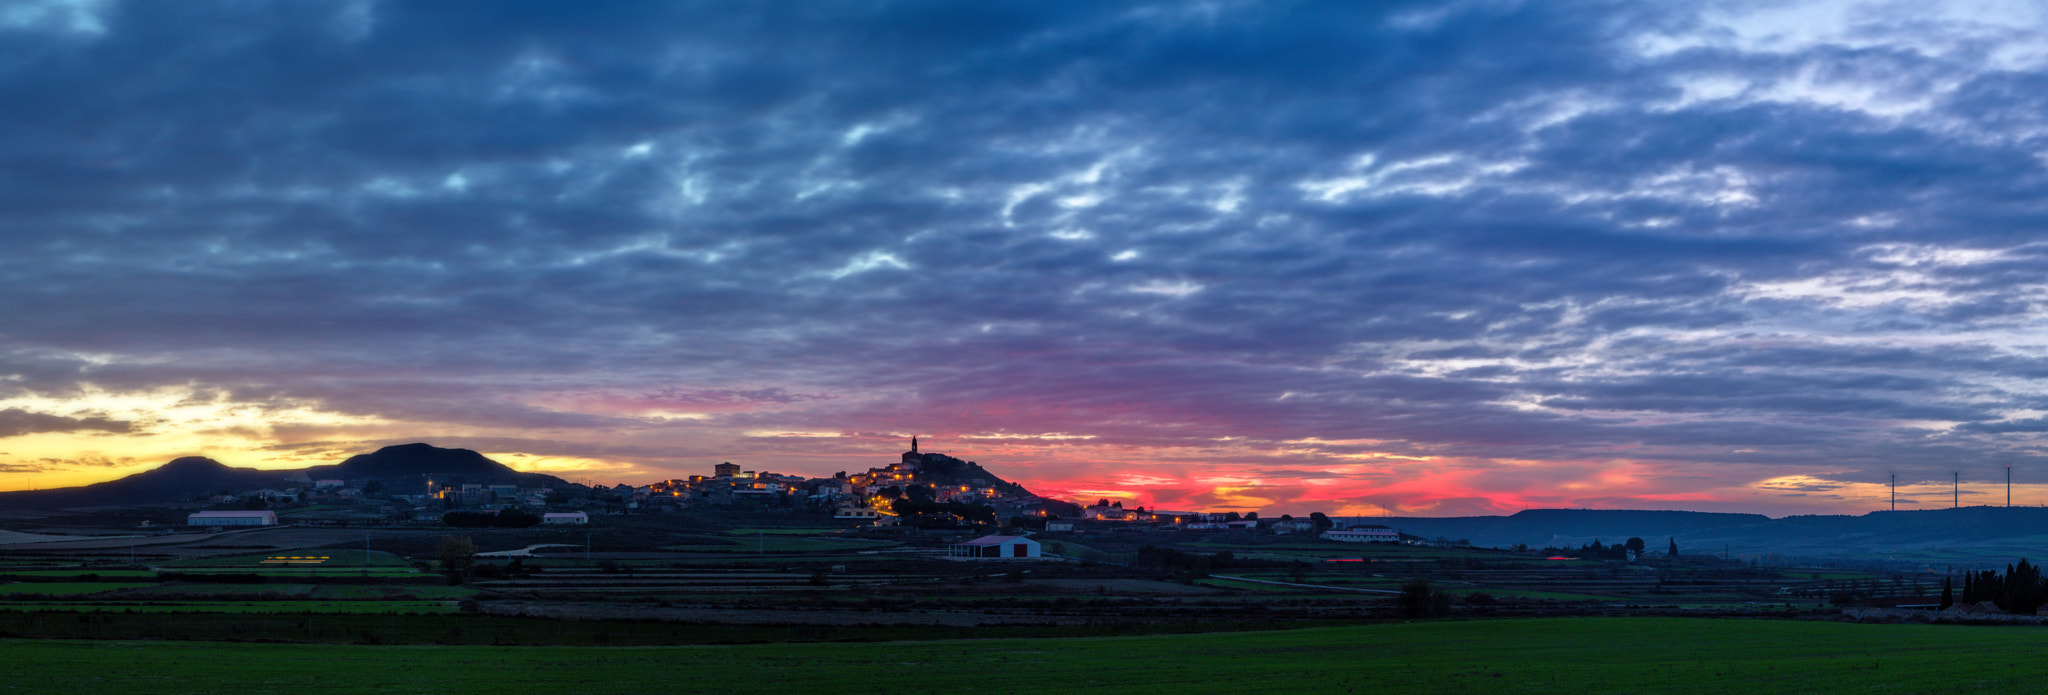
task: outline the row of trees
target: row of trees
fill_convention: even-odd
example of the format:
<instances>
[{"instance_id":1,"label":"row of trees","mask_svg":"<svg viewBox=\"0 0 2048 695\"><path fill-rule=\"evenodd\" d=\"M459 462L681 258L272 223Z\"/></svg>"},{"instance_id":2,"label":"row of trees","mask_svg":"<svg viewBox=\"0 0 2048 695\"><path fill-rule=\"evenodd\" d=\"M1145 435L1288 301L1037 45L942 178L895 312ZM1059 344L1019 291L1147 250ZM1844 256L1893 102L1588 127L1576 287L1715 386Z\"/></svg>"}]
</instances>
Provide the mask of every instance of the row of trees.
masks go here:
<instances>
[{"instance_id":1,"label":"row of trees","mask_svg":"<svg viewBox=\"0 0 2048 695\"><path fill-rule=\"evenodd\" d=\"M1236 560L1230 551L1221 551L1211 554L1188 552L1146 544L1139 549L1133 563L1139 567L1165 570L1188 580L1207 577L1212 569L1221 569L1229 566Z\"/></svg>"},{"instance_id":2,"label":"row of trees","mask_svg":"<svg viewBox=\"0 0 2048 695\"><path fill-rule=\"evenodd\" d=\"M2023 558L2016 565L2009 565L2004 573L1991 570L1963 573L1964 582L1960 599L1962 603L1973 604L1990 601L2003 610L2013 613L2034 614L2048 601L2048 582L2044 582L2041 570ZM1954 603L1952 584L1945 582L1942 607L1946 608Z\"/></svg>"}]
</instances>

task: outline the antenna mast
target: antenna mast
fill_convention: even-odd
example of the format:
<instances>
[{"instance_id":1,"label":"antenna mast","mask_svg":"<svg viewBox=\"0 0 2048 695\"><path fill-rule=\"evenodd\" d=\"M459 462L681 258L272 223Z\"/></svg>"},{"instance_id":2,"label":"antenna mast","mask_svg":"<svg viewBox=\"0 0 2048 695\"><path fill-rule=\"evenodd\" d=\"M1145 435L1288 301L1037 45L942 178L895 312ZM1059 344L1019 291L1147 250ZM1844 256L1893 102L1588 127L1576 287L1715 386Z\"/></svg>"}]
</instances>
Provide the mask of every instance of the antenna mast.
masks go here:
<instances>
[{"instance_id":1,"label":"antenna mast","mask_svg":"<svg viewBox=\"0 0 2048 695\"><path fill-rule=\"evenodd\" d=\"M1890 475L1890 484L1891 492L1890 511L1896 511L1896 473Z\"/></svg>"},{"instance_id":2,"label":"antenna mast","mask_svg":"<svg viewBox=\"0 0 2048 695\"><path fill-rule=\"evenodd\" d=\"M1959 472L1952 472L1952 509L1959 508Z\"/></svg>"}]
</instances>

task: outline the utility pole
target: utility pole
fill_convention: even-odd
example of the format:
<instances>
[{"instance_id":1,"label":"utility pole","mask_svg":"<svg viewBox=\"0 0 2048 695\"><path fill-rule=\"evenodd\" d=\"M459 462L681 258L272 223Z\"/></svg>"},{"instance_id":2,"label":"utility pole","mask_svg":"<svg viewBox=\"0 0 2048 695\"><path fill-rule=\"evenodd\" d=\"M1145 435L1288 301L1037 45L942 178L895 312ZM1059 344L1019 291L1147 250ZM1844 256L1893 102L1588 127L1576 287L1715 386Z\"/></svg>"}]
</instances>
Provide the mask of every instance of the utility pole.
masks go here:
<instances>
[{"instance_id":1,"label":"utility pole","mask_svg":"<svg viewBox=\"0 0 2048 695\"><path fill-rule=\"evenodd\" d=\"M1959 508L1959 472L1952 472L1952 509Z\"/></svg>"},{"instance_id":2,"label":"utility pole","mask_svg":"<svg viewBox=\"0 0 2048 695\"><path fill-rule=\"evenodd\" d=\"M1896 512L1896 473L1890 475L1891 502L1890 503L1890 510Z\"/></svg>"},{"instance_id":3,"label":"utility pole","mask_svg":"<svg viewBox=\"0 0 2048 695\"><path fill-rule=\"evenodd\" d=\"M2006 507L2011 508L2011 467L2009 464L2006 468L2007 475L2006 478Z\"/></svg>"}]
</instances>

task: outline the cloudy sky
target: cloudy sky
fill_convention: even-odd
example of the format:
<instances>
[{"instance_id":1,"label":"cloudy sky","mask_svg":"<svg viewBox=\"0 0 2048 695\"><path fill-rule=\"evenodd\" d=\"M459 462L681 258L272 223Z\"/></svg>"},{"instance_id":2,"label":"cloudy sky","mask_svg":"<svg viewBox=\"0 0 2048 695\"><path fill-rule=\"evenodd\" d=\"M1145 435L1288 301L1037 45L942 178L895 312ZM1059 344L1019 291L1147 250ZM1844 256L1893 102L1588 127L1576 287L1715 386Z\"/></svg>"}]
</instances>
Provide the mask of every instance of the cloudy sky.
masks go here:
<instances>
[{"instance_id":1,"label":"cloudy sky","mask_svg":"<svg viewBox=\"0 0 2048 695\"><path fill-rule=\"evenodd\" d=\"M1957 473L1964 504L2002 503L2009 465L2017 504L2048 504L2048 19L2034 2L1287 2L293 3L19 0L0 8L0 490L84 484L200 453L237 467L303 467L406 441L467 448L579 481L645 483L733 461L757 470L826 475L890 462L912 436L1048 494L1125 499L1158 508L1443 516L1564 507L1856 513L1885 507L1896 474L1904 508L1947 507Z\"/></svg>"}]
</instances>

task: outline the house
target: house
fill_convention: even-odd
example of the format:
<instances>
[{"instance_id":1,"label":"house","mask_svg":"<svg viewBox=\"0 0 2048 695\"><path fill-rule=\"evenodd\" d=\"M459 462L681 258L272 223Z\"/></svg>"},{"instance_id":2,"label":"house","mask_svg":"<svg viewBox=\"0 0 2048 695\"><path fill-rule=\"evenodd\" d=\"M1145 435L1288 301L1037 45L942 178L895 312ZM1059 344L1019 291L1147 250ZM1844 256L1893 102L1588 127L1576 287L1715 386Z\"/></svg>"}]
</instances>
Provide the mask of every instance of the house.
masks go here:
<instances>
[{"instance_id":1,"label":"house","mask_svg":"<svg viewBox=\"0 0 2048 695\"><path fill-rule=\"evenodd\" d=\"M577 525L588 524L588 515L584 512L551 512L543 515L542 523L552 525Z\"/></svg>"},{"instance_id":2,"label":"house","mask_svg":"<svg viewBox=\"0 0 2048 695\"><path fill-rule=\"evenodd\" d=\"M1389 527L1381 525L1356 526L1345 530L1332 530L1324 532L1320 537L1325 539L1344 542L1388 542L1397 543L1401 540L1399 532Z\"/></svg>"},{"instance_id":3,"label":"house","mask_svg":"<svg viewBox=\"0 0 2048 695\"><path fill-rule=\"evenodd\" d=\"M948 557L987 558L1041 558L1041 548L1038 542L1027 537L990 535L968 541L948 545Z\"/></svg>"},{"instance_id":4,"label":"house","mask_svg":"<svg viewBox=\"0 0 2048 695\"><path fill-rule=\"evenodd\" d=\"M1283 519L1271 523L1267 529L1277 534L1284 534L1308 531L1314 531L1314 523L1308 520Z\"/></svg>"},{"instance_id":5,"label":"house","mask_svg":"<svg viewBox=\"0 0 2048 695\"><path fill-rule=\"evenodd\" d=\"M1047 521L1045 529L1049 532L1072 532L1075 527L1074 522L1069 520L1060 520L1056 521Z\"/></svg>"},{"instance_id":6,"label":"house","mask_svg":"<svg viewBox=\"0 0 2048 695\"><path fill-rule=\"evenodd\" d=\"M275 525L279 522L275 512L266 510L258 511L202 511L188 515L187 526L262 526Z\"/></svg>"},{"instance_id":7,"label":"house","mask_svg":"<svg viewBox=\"0 0 2048 695\"><path fill-rule=\"evenodd\" d=\"M834 519L866 519L871 520L880 518L882 514L877 509L852 506L842 506L835 512Z\"/></svg>"}]
</instances>

